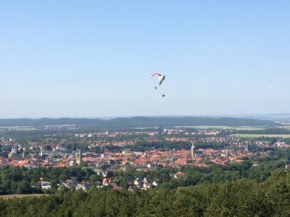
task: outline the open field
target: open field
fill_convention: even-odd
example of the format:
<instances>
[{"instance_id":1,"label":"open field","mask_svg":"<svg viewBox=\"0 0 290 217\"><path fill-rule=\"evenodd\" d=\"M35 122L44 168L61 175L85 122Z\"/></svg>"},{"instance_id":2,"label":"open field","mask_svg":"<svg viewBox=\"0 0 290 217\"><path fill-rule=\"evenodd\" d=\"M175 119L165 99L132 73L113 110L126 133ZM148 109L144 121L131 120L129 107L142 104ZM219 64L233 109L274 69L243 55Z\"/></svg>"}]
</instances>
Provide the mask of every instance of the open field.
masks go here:
<instances>
[{"instance_id":1,"label":"open field","mask_svg":"<svg viewBox=\"0 0 290 217\"><path fill-rule=\"evenodd\" d=\"M283 126L277 127L282 129L286 129L290 130L290 126L289 125L285 125Z\"/></svg>"},{"instance_id":2,"label":"open field","mask_svg":"<svg viewBox=\"0 0 290 217\"><path fill-rule=\"evenodd\" d=\"M260 127L246 126L178 126L175 128L183 128L200 129L228 129L245 130L258 130L265 129L263 128L259 126Z\"/></svg>"},{"instance_id":3,"label":"open field","mask_svg":"<svg viewBox=\"0 0 290 217\"><path fill-rule=\"evenodd\" d=\"M0 199L8 200L9 199L17 198L30 197L39 197L47 195L45 194L13 194L9 195L0 195Z\"/></svg>"},{"instance_id":4,"label":"open field","mask_svg":"<svg viewBox=\"0 0 290 217\"><path fill-rule=\"evenodd\" d=\"M290 138L290 134L231 134L230 136L242 138L259 138L263 137L272 138Z\"/></svg>"}]
</instances>

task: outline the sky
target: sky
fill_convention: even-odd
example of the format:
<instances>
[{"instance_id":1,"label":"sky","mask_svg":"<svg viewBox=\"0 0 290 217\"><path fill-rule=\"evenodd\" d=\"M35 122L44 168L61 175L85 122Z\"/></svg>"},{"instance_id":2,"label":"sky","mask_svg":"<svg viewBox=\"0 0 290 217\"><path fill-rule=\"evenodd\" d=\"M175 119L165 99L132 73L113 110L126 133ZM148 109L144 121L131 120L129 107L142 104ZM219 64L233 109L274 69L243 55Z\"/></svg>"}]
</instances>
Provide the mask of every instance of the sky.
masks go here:
<instances>
[{"instance_id":1,"label":"sky","mask_svg":"<svg viewBox=\"0 0 290 217\"><path fill-rule=\"evenodd\" d=\"M182 0L178 1L172 0L82 0L77 1L59 0L42 1L34 0L0 0L0 118L83 117L99 117L168 115L184 115L188 116L205 115L290 113L290 0L253 0L249 1L239 0ZM158 80L149 78L152 72L158 72L166 76L164 83L155 90ZM272 72L273 76L273 83L269 77Z\"/></svg>"}]
</instances>

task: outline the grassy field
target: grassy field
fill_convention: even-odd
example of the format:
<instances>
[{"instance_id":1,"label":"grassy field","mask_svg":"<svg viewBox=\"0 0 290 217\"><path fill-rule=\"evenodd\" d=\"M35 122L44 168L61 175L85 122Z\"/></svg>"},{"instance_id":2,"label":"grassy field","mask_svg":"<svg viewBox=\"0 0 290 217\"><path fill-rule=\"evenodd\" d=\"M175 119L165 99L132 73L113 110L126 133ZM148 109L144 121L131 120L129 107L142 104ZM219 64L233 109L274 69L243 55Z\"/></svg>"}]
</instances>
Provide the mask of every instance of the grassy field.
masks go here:
<instances>
[{"instance_id":1,"label":"grassy field","mask_svg":"<svg viewBox=\"0 0 290 217\"><path fill-rule=\"evenodd\" d=\"M290 126L288 125L284 126L279 126L278 128L286 129L290 130Z\"/></svg>"},{"instance_id":2,"label":"grassy field","mask_svg":"<svg viewBox=\"0 0 290 217\"><path fill-rule=\"evenodd\" d=\"M30 197L38 197L45 196L45 194L13 194L9 195L0 195L0 199L8 200L9 199L17 198Z\"/></svg>"},{"instance_id":3,"label":"grassy field","mask_svg":"<svg viewBox=\"0 0 290 217\"><path fill-rule=\"evenodd\" d=\"M231 134L230 136L242 138L259 138L263 137L272 138L290 138L290 134Z\"/></svg>"},{"instance_id":4,"label":"grassy field","mask_svg":"<svg viewBox=\"0 0 290 217\"><path fill-rule=\"evenodd\" d=\"M199 129L203 130L201 129L228 129L245 130L260 130L264 128L260 127L246 126L235 126L237 127L233 126L189 126L185 127L179 126L181 127L175 127L178 128L186 128Z\"/></svg>"}]
</instances>

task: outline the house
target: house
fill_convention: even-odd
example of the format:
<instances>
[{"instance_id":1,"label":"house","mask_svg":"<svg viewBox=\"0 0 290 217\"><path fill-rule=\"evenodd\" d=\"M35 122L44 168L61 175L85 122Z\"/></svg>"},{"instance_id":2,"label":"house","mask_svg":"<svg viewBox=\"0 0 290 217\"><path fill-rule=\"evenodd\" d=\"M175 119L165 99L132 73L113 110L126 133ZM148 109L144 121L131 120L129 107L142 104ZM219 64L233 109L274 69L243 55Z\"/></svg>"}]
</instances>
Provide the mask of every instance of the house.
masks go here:
<instances>
[{"instance_id":1,"label":"house","mask_svg":"<svg viewBox=\"0 0 290 217\"><path fill-rule=\"evenodd\" d=\"M183 177L185 174L184 172L178 172L174 174L171 174L171 175L174 179L178 179Z\"/></svg>"},{"instance_id":2,"label":"house","mask_svg":"<svg viewBox=\"0 0 290 217\"><path fill-rule=\"evenodd\" d=\"M70 167L75 166L76 166L76 165L75 161L71 160L70 162L69 160L69 166L72 166Z\"/></svg>"},{"instance_id":3,"label":"house","mask_svg":"<svg viewBox=\"0 0 290 217\"><path fill-rule=\"evenodd\" d=\"M102 183L104 187L105 186L109 186L111 182L112 181L108 178L104 178Z\"/></svg>"},{"instance_id":4,"label":"house","mask_svg":"<svg viewBox=\"0 0 290 217\"><path fill-rule=\"evenodd\" d=\"M134 184L137 188L141 188L143 183L142 183L141 179L140 181L138 177L134 180Z\"/></svg>"},{"instance_id":5,"label":"house","mask_svg":"<svg viewBox=\"0 0 290 217\"><path fill-rule=\"evenodd\" d=\"M68 179L63 183L61 185L66 187L67 188L71 188L71 189L76 187L77 186L77 182L71 179Z\"/></svg>"},{"instance_id":6,"label":"house","mask_svg":"<svg viewBox=\"0 0 290 217\"><path fill-rule=\"evenodd\" d=\"M129 191L133 191L137 189L139 189L134 185L129 185L128 189Z\"/></svg>"},{"instance_id":7,"label":"house","mask_svg":"<svg viewBox=\"0 0 290 217\"><path fill-rule=\"evenodd\" d=\"M96 187L99 189L103 188L103 186L101 182L100 181L96 181L98 182L95 182Z\"/></svg>"},{"instance_id":8,"label":"house","mask_svg":"<svg viewBox=\"0 0 290 217\"><path fill-rule=\"evenodd\" d=\"M37 165L29 164L25 164L24 167L28 169L32 169L39 168L39 166Z\"/></svg>"},{"instance_id":9,"label":"house","mask_svg":"<svg viewBox=\"0 0 290 217\"><path fill-rule=\"evenodd\" d=\"M158 187L158 183L155 181L154 180L152 184L154 187Z\"/></svg>"},{"instance_id":10,"label":"house","mask_svg":"<svg viewBox=\"0 0 290 217\"><path fill-rule=\"evenodd\" d=\"M75 189L77 190L81 190L85 191L91 186L85 183L80 183L76 185Z\"/></svg>"},{"instance_id":11,"label":"house","mask_svg":"<svg viewBox=\"0 0 290 217\"><path fill-rule=\"evenodd\" d=\"M150 183L152 183L152 180L149 178L144 177L143 182L147 184Z\"/></svg>"},{"instance_id":12,"label":"house","mask_svg":"<svg viewBox=\"0 0 290 217\"><path fill-rule=\"evenodd\" d=\"M51 189L51 183L46 181L42 181L40 182L42 190L46 190Z\"/></svg>"},{"instance_id":13,"label":"house","mask_svg":"<svg viewBox=\"0 0 290 217\"><path fill-rule=\"evenodd\" d=\"M152 188L152 184L150 183L143 183L142 188L144 190L146 190L150 188L151 186Z\"/></svg>"}]
</instances>

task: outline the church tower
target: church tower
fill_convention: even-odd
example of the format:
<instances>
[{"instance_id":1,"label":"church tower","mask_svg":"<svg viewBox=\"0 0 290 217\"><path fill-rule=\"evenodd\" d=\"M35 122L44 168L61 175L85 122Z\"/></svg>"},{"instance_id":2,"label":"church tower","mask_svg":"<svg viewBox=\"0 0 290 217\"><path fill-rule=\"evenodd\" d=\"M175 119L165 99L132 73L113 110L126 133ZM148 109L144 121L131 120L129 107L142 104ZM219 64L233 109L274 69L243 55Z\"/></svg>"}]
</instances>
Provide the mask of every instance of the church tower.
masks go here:
<instances>
[{"instance_id":1,"label":"church tower","mask_svg":"<svg viewBox=\"0 0 290 217\"><path fill-rule=\"evenodd\" d=\"M82 154L81 149L78 149L75 157L76 158L76 162L79 166L81 164L82 160Z\"/></svg>"},{"instance_id":2,"label":"church tower","mask_svg":"<svg viewBox=\"0 0 290 217\"><path fill-rule=\"evenodd\" d=\"M195 158L195 148L194 144L192 144L190 152L191 152L192 161L194 162Z\"/></svg>"},{"instance_id":3,"label":"church tower","mask_svg":"<svg viewBox=\"0 0 290 217\"><path fill-rule=\"evenodd\" d=\"M246 144L245 151L248 152L249 152L249 144Z\"/></svg>"}]
</instances>

